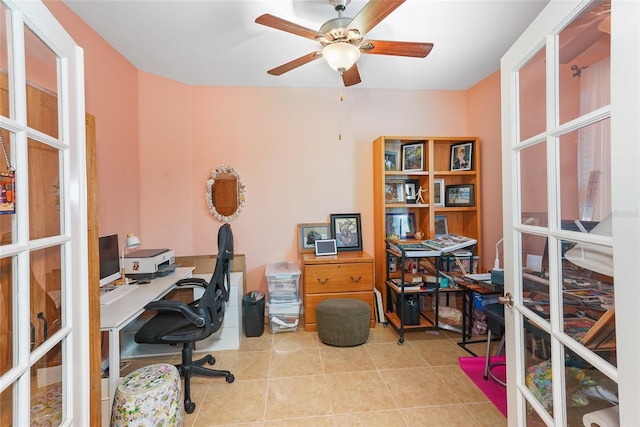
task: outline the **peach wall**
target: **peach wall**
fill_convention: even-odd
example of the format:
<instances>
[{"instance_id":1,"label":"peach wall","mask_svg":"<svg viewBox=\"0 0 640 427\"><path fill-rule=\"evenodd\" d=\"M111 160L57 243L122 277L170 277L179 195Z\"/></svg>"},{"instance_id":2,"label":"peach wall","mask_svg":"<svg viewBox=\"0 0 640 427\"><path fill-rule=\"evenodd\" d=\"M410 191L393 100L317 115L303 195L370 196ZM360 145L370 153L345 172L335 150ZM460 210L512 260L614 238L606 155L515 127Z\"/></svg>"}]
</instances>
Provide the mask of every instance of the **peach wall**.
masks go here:
<instances>
[{"instance_id":1,"label":"peach wall","mask_svg":"<svg viewBox=\"0 0 640 427\"><path fill-rule=\"evenodd\" d=\"M84 49L85 69L85 97L86 111L96 117L96 128L98 192L99 230L100 235L118 233L122 243L127 232L140 230L139 179L138 111L137 72L136 68L99 36L61 1L45 1L44 3L75 41Z\"/></svg>"},{"instance_id":2,"label":"peach wall","mask_svg":"<svg viewBox=\"0 0 640 427\"><path fill-rule=\"evenodd\" d=\"M500 72L496 72L467 91L468 101L468 123L469 133L480 136L481 155L482 213L482 250L483 258L480 262L488 270L492 268L495 255L495 244L503 236L502 223L502 189L501 146L502 142L501 129L500 82Z\"/></svg>"},{"instance_id":3,"label":"peach wall","mask_svg":"<svg viewBox=\"0 0 640 427\"><path fill-rule=\"evenodd\" d=\"M178 98L180 103L190 97L190 105L173 105L176 83L164 81L150 74L140 73L141 137L141 208L146 247L163 247L170 243L178 255L215 253L217 229L222 224L209 213L205 198L206 182L212 170L223 164L232 166L239 172L247 189L247 203L244 211L232 224L237 252L247 255L248 288L265 290L264 268L267 263L298 259L296 235L298 223L328 222L330 213L361 213L364 250L373 251L372 211L372 141L380 135L466 135L466 96L464 92L432 92L344 90L344 101L340 102L336 90L224 87L184 87ZM191 147L168 135L157 123L172 124L183 135L191 134ZM190 118L179 123L187 110ZM170 197L180 191L175 204ZM176 147L184 147L183 153L175 153ZM155 158L153 166L144 162Z\"/></svg>"},{"instance_id":4,"label":"peach wall","mask_svg":"<svg viewBox=\"0 0 640 427\"><path fill-rule=\"evenodd\" d=\"M480 117L489 114L484 103L487 99L497 99L497 84L490 83L470 91L392 91L349 88L344 90L344 101L340 103L336 89L298 89L230 87L191 87L138 70L95 33L61 2L47 1L46 5L85 51L86 101L87 111L96 116L98 148L98 201L100 234L135 232L142 238L144 248L172 247L180 255L207 254L217 252L215 237L220 223L209 213L204 196L209 173L223 163L236 167L247 187L246 210L232 223L237 252L247 254L248 289L265 289L264 270L265 263L297 259L296 224L306 222L328 222L330 213L361 212L364 249L372 252L372 141L380 135L479 136L485 145L499 130L499 123ZM484 171L492 169L491 156L484 152ZM490 227L484 231L486 241L492 240ZM492 207L497 203L483 201L483 206Z\"/></svg>"}]
</instances>

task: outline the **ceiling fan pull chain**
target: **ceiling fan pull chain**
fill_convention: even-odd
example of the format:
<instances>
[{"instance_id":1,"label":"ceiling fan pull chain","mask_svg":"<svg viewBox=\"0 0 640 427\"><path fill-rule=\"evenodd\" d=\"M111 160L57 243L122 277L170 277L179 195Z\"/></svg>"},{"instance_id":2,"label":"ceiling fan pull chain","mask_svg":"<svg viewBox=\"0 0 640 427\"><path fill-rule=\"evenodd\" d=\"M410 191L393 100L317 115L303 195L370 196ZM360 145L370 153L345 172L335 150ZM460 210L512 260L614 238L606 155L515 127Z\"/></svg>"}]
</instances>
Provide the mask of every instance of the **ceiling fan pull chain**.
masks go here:
<instances>
[{"instance_id":1,"label":"ceiling fan pull chain","mask_svg":"<svg viewBox=\"0 0 640 427\"><path fill-rule=\"evenodd\" d=\"M341 89L341 77L338 77L337 82L338 97L339 99L340 105L338 109L338 129L339 127L338 140L341 141L342 139L342 134L341 130L342 126L342 117L344 112L344 108L342 106L344 99L343 93Z\"/></svg>"}]
</instances>

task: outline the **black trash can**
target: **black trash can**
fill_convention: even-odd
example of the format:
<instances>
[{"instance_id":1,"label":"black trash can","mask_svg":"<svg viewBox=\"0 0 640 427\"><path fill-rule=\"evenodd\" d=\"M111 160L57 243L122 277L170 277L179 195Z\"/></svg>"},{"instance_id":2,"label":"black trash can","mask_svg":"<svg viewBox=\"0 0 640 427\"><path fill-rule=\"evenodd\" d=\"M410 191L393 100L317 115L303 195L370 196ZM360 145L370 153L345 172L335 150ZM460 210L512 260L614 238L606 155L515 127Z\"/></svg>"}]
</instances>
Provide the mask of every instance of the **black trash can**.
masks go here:
<instances>
[{"instance_id":1,"label":"black trash can","mask_svg":"<svg viewBox=\"0 0 640 427\"><path fill-rule=\"evenodd\" d=\"M245 337L260 337L264 332L264 321L265 299L264 293L259 291L254 290L246 294L243 298L244 327Z\"/></svg>"},{"instance_id":2,"label":"black trash can","mask_svg":"<svg viewBox=\"0 0 640 427\"><path fill-rule=\"evenodd\" d=\"M419 300L418 296L414 295L405 295L399 307L399 316L401 317L403 325L420 325L420 315Z\"/></svg>"}]
</instances>

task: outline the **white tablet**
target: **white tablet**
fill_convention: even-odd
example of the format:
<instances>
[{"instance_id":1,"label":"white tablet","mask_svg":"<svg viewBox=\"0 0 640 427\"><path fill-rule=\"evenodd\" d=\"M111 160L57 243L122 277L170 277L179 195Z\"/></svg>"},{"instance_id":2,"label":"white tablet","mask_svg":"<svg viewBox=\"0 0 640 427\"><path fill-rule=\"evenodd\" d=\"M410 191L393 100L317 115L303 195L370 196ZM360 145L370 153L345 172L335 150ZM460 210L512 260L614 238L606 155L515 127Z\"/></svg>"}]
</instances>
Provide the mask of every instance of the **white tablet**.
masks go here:
<instances>
[{"instance_id":1,"label":"white tablet","mask_svg":"<svg viewBox=\"0 0 640 427\"><path fill-rule=\"evenodd\" d=\"M320 239L315 241L315 252L316 256L333 255L337 255L337 247L335 239Z\"/></svg>"}]
</instances>

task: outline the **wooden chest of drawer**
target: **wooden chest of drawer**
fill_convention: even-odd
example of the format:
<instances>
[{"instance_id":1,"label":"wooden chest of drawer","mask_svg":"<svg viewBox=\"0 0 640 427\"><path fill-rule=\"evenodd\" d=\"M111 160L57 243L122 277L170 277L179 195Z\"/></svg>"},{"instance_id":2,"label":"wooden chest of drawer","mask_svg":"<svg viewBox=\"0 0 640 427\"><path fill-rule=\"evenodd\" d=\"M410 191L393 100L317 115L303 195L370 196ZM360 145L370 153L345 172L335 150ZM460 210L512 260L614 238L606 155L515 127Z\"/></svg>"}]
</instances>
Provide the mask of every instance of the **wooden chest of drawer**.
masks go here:
<instances>
[{"instance_id":1,"label":"wooden chest of drawer","mask_svg":"<svg viewBox=\"0 0 640 427\"><path fill-rule=\"evenodd\" d=\"M314 254L303 254L303 288L305 331L316 331L315 312L316 305L325 299L336 298L352 298L364 301L370 305L371 315L370 326L373 327L375 321L374 296L373 291L374 285L373 258L364 252L341 252L337 256L319 257Z\"/></svg>"},{"instance_id":2,"label":"wooden chest of drawer","mask_svg":"<svg viewBox=\"0 0 640 427\"><path fill-rule=\"evenodd\" d=\"M370 263L346 263L342 264L328 264L310 265L305 267L305 288L307 294L342 292L371 291L371 284L373 281L373 272Z\"/></svg>"}]
</instances>

